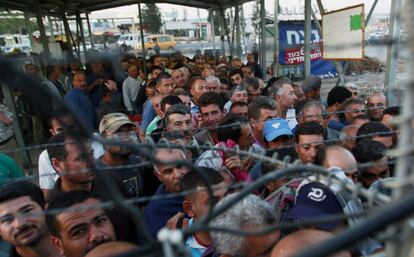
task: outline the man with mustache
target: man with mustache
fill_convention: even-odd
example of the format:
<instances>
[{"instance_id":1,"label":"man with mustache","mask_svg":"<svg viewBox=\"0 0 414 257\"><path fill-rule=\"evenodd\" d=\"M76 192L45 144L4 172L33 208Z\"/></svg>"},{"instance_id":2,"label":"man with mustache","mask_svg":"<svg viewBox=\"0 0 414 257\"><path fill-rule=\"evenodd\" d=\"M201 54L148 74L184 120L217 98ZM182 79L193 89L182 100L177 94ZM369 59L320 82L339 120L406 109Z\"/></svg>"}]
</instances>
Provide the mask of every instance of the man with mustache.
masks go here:
<instances>
[{"instance_id":1,"label":"man with mustache","mask_svg":"<svg viewBox=\"0 0 414 257\"><path fill-rule=\"evenodd\" d=\"M114 227L104 210L100 206L99 200L90 192L82 190L75 190L58 196L54 201L50 203L48 210L54 211L46 217L46 222L51 234L53 246L58 250L60 254L69 257L83 257L98 245L116 240Z\"/></svg>"},{"instance_id":2,"label":"man with mustache","mask_svg":"<svg viewBox=\"0 0 414 257\"><path fill-rule=\"evenodd\" d=\"M35 257L55 257L62 256L52 246L49 233L45 221L44 209L45 201L41 189L35 185L29 182L15 182L17 183L8 184L0 188L0 235L2 239L12 246L8 256ZM4 248L2 245L1 249L3 253Z\"/></svg>"}]
</instances>

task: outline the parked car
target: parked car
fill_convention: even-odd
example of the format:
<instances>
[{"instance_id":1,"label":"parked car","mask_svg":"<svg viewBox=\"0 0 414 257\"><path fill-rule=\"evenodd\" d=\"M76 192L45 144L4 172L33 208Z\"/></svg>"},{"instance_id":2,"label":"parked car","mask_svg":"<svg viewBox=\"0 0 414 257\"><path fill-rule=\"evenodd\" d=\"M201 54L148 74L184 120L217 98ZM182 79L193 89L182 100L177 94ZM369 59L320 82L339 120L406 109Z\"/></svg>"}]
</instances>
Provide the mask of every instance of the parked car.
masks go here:
<instances>
[{"instance_id":1,"label":"parked car","mask_svg":"<svg viewBox=\"0 0 414 257\"><path fill-rule=\"evenodd\" d=\"M157 43L160 48L160 50L174 50L176 47L176 42L172 35L160 35L150 34L152 35L148 35L144 36L144 42L145 46L144 46L147 51L152 51L155 46ZM143 51L142 50L142 46L140 41L139 43L135 45L135 49L139 52Z\"/></svg>"}]
</instances>

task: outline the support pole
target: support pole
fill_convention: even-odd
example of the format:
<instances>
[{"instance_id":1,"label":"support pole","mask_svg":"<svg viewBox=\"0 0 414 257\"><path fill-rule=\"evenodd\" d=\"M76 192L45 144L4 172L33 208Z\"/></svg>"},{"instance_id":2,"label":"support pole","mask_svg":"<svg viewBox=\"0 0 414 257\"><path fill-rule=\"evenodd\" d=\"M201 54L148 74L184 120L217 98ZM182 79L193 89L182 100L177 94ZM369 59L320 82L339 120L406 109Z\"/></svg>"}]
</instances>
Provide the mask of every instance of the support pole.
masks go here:
<instances>
[{"instance_id":1,"label":"support pole","mask_svg":"<svg viewBox=\"0 0 414 257\"><path fill-rule=\"evenodd\" d=\"M375 9L378 2L378 0L375 0L370 10L368 15L365 20L365 24L364 22L365 27L367 26L368 22L369 22L372 15Z\"/></svg>"},{"instance_id":2,"label":"support pole","mask_svg":"<svg viewBox=\"0 0 414 257\"><path fill-rule=\"evenodd\" d=\"M387 52L386 69L384 85L384 91L388 101L388 105L392 105L396 104L396 100L393 91L395 88L396 77L396 73L398 54L399 41L401 24L401 20L400 15L402 12L402 0L393 0L391 4L390 24L389 29L389 37L392 41L392 43L388 45Z\"/></svg>"},{"instance_id":3,"label":"support pole","mask_svg":"<svg viewBox=\"0 0 414 257\"><path fill-rule=\"evenodd\" d=\"M228 30L224 14L224 10L222 9L221 8L221 13L226 34L229 47L230 55L230 59L232 59L234 51L234 50L230 41L229 31Z\"/></svg>"},{"instance_id":4,"label":"support pole","mask_svg":"<svg viewBox=\"0 0 414 257\"><path fill-rule=\"evenodd\" d=\"M5 103L9 110L14 114L13 116L14 136L18 147L24 149L25 145L22 132L20 126L17 113L13 99L12 91L11 90L9 86L3 84L1 86L4 97ZM26 168L32 167L30 156L28 151L22 151L18 153L20 154L22 158L23 164Z\"/></svg>"},{"instance_id":5,"label":"support pole","mask_svg":"<svg viewBox=\"0 0 414 257\"><path fill-rule=\"evenodd\" d=\"M85 60L86 58L86 51L87 51L86 47L85 36L84 37L83 23L80 12L78 9L76 12L76 20L79 26L79 29L80 35L82 39L82 44L84 52Z\"/></svg>"},{"instance_id":6,"label":"support pole","mask_svg":"<svg viewBox=\"0 0 414 257\"><path fill-rule=\"evenodd\" d=\"M34 46L33 35L33 33L30 22L30 17L28 12L24 12L24 17L25 21L28 34L29 34L29 38L31 46L32 47Z\"/></svg>"},{"instance_id":7,"label":"support pole","mask_svg":"<svg viewBox=\"0 0 414 257\"><path fill-rule=\"evenodd\" d=\"M54 37L55 33L54 32L53 24L50 16L47 16L48 22L48 23L50 27L49 30L50 28L51 38L53 39L52 42L55 42Z\"/></svg>"},{"instance_id":8,"label":"support pole","mask_svg":"<svg viewBox=\"0 0 414 257\"><path fill-rule=\"evenodd\" d=\"M244 14L244 9L243 5L239 6L241 7L241 16L243 20L242 19L241 26L242 43L242 51L247 51L246 42L246 25L244 17L245 17Z\"/></svg>"},{"instance_id":9,"label":"support pole","mask_svg":"<svg viewBox=\"0 0 414 257\"><path fill-rule=\"evenodd\" d=\"M273 60L274 58L273 65L273 76L276 77L278 76L278 72L279 52L279 35L278 22L279 4L279 0L274 0L274 53Z\"/></svg>"},{"instance_id":10,"label":"support pole","mask_svg":"<svg viewBox=\"0 0 414 257\"><path fill-rule=\"evenodd\" d=\"M263 73L265 74L266 68L266 32L265 34L266 20L265 1L266 0L260 0L260 6L261 26L261 45L260 49L261 55L261 62L260 64L262 68Z\"/></svg>"},{"instance_id":11,"label":"support pole","mask_svg":"<svg viewBox=\"0 0 414 257\"><path fill-rule=\"evenodd\" d=\"M73 53L72 37L70 29L66 15L62 9L62 15L61 15L65 32L66 41L68 45L69 51L72 55Z\"/></svg>"},{"instance_id":12,"label":"support pole","mask_svg":"<svg viewBox=\"0 0 414 257\"><path fill-rule=\"evenodd\" d=\"M305 26L304 30L305 38L305 43L304 50L305 48L304 55L304 65L305 77L309 76L311 73L311 0L305 0Z\"/></svg>"},{"instance_id":13,"label":"support pole","mask_svg":"<svg viewBox=\"0 0 414 257\"><path fill-rule=\"evenodd\" d=\"M40 33L40 39L43 47L43 51L48 54L50 53L49 45L48 44L48 40L46 36L45 29L42 18L39 2L39 0L33 0L36 13L36 17L38 26Z\"/></svg>"},{"instance_id":14,"label":"support pole","mask_svg":"<svg viewBox=\"0 0 414 257\"><path fill-rule=\"evenodd\" d=\"M215 37L215 28L214 15L214 11L212 10L210 10L211 24L212 41L213 47L213 56L216 56L216 52Z\"/></svg>"},{"instance_id":15,"label":"support pole","mask_svg":"<svg viewBox=\"0 0 414 257\"><path fill-rule=\"evenodd\" d=\"M221 11L219 11L219 16L218 14L220 21L220 37L221 43L222 55L225 56L226 56L225 43L225 32L223 16L221 15Z\"/></svg>"},{"instance_id":16,"label":"support pole","mask_svg":"<svg viewBox=\"0 0 414 257\"><path fill-rule=\"evenodd\" d=\"M86 11L85 15L86 13L86 17L88 30L89 35L91 44L91 48L94 49L94 44L93 35L91 29L90 21L89 16L89 15Z\"/></svg>"},{"instance_id":17,"label":"support pole","mask_svg":"<svg viewBox=\"0 0 414 257\"><path fill-rule=\"evenodd\" d=\"M392 190L392 196L394 201L398 201L404 196L411 191L412 186L409 182L407 185L407 178L411 178L413 173L412 164L412 148L411 144L413 136L412 123L413 119L414 97L414 67L411 58L407 60L407 72L408 76L406 85L405 85L403 94L401 115L396 118L395 122L399 128L399 135L398 148L393 152L396 158L395 183L399 186ZM401 240L395 240L390 239L386 244L384 255L388 256L399 256L403 257L410 256L413 236L412 228L410 220L406 219L399 222L394 226L388 228L386 232L388 234L401 235ZM408 35L407 39L409 50L408 56L412 56L414 52L414 45L411 43L414 39L414 26L413 17L414 5L412 1L404 1L404 12L401 12L402 8L402 0L393 0L391 4L390 31L390 35L397 36L399 32L400 22L400 15L404 13L405 28L407 29ZM389 59L395 57L394 61L396 61L398 51L392 49L392 47L398 48L398 41L393 41L393 46L389 45L387 56L387 72L392 72L388 70L389 65L394 63ZM389 105L393 105L392 101ZM394 57L393 52L396 54ZM393 40L396 38L392 37Z\"/></svg>"},{"instance_id":18,"label":"support pole","mask_svg":"<svg viewBox=\"0 0 414 257\"><path fill-rule=\"evenodd\" d=\"M240 20L240 10L239 5L236 5L235 8L235 16L236 34L236 38L237 56L240 58L242 54L241 37Z\"/></svg>"},{"instance_id":19,"label":"support pole","mask_svg":"<svg viewBox=\"0 0 414 257\"><path fill-rule=\"evenodd\" d=\"M144 73L147 74L146 56L146 52L144 40L144 36L142 20L141 6L141 2L139 0L138 3L138 8L139 20L140 34L141 44L142 54L144 69ZM146 78L147 80L147 75Z\"/></svg>"}]
</instances>

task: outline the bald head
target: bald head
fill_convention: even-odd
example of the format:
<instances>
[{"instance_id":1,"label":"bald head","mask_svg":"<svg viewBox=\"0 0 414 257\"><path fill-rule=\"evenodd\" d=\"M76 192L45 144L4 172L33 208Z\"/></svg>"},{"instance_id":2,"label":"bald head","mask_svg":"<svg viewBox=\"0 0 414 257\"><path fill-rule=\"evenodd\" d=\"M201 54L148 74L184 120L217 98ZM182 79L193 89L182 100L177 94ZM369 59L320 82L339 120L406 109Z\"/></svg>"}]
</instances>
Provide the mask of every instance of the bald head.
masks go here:
<instances>
[{"instance_id":1,"label":"bald head","mask_svg":"<svg viewBox=\"0 0 414 257\"><path fill-rule=\"evenodd\" d=\"M373 94L367 99L368 113L368 115L370 119L376 121L380 121L382 118L383 112L387 105L387 101L385 96L382 92L378 92Z\"/></svg>"},{"instance_id":2,"label":"bald head","mask_svg":"<svg viewBox=\"0 0 414 257\"><path fill-rule=\"evenodd\" d=\"M340 146L335 145L329 146L326 150L326 156L323 165L324 168L328 168L334 166L338 167L345 171L353 170L357 167L356 166L357 163L355 158L351 152L345 148Z\"/></svg>"},{"instance_id":3,"label":"bald head","mask_svg":"<svg viewBox=\"0 0 414 257\"><path fill-rule=\"evenodd\" d=\"M137 249L139 247L136 245L128 242L116 241L114 242L110 242L102 244L96 247L88 253L85 257L113 257L132 251Z\"/></svg>"},{"instance_id":4,"label":"bald head","mask_svg":"<svg viewBox=\"0 0 414 257\"><path fill-rule=\"evenodd\" d=\"M359 126L355 125L348 125L341 130L340 135L340 139L342 143L342 146L351 151L352 149L355 145L355 139Z\"/></svg>"},{"instance_id":5,"label":"bald head","mask_svg":"<svg viewBox=\"0 0 414 257\"><path fill-rule=\"evenodd\" d=\"M333 234L325 231L312 229L303 229L288 235L285 237L276 244L271 253L271 257L288 257L293 256L306 249L313 246L321 243L333 237ZM351 257L350 253L347 251L342 251L330 256L333 257Z\"/></svg>"}]
</instances>

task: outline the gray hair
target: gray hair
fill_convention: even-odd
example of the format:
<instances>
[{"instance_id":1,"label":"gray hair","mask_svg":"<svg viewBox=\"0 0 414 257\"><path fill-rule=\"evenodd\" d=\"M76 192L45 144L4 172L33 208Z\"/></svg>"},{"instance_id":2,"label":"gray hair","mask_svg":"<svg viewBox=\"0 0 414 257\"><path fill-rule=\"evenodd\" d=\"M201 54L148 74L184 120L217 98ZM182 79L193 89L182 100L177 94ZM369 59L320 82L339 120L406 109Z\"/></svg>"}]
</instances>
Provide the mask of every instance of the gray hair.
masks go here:
<instances>
[{"instance_id":1,"label":"gray hair","mask_svg":"<svg viewBox=\"0 0 414 257\"><path fill-rule=\"evenodd\" d=\"M237 92L243 91L247 91L245 87L238 85L239 86L234 86L234 87L230 89L229 94L230 97Z\"/></svg>"},{"instance_id":2,"label":"gray hair","mask_svg":"<svg viewBox=\"0 0 414 257\"><path fill-rule=\"evenodd\" d=\"M299 116L302 116L307 109L315 107L315 108L319 108L321 111L323 116L325 117L327 115L326 110L324 106L321 102L317 101L311 101L307 103L302 107L302 108L299 113Z\"/></svg>"},{"instance_id":3,"label":"gray hair","mask_svg":"<svg viewBox=\"0 0 414 257\"><path fill-rule=\"evenodd\" d=\"M220 84L220 79L218 77L211 75L209 77L208 75L205 79L208 83L213 82L215 81L219 86Z\"/></svg>"},{"instance_id":4,"label":"gray hair","mask_svg":"<svg viewBox=\"0 0 414 257\"><path fill-rule=\"evenodd\" d=\"M254 120L258 120L260 117L260 109L263 109L276 110L276 101L272 98L268 96L259 96L255 98L254 98L251 103L250 102L248 109L249 107L248 113L249 117Z\"/></svg>"},{"instance_id":5,"label":"gray hair","mask_svg":"<svg viewBox=\"0 0 414 257\"><path fill-rule=\"evenodd\" d=\"M349 125L347 126L346 126L340 131L339 138L341 141L346 140L348 138L348 134L347 134L349 129L351 128L355 128L358 129L358 126L354 125Z\"/></svg>"},{"instance_id":6,"label":"gray hair","mask_svg":"<svg viewBox=\"0 0 414 257\"><path fill-rule=\"evenodd\" d=\"M257 196L250 194L241 200L221 214L211 221L210 225L214 227L224 228L238 230L242 230L248 226L264 226L277 223L277 219L276 210L266 202ZM238 235L227 233L211 231L210 234L213 244L217 253L240 257L244 256L246 247L248 247L245 242L246 238ZM221 206L237 196L237 192L225 197L217 206L217 207Z\"/></svg>"}]
</instances>

